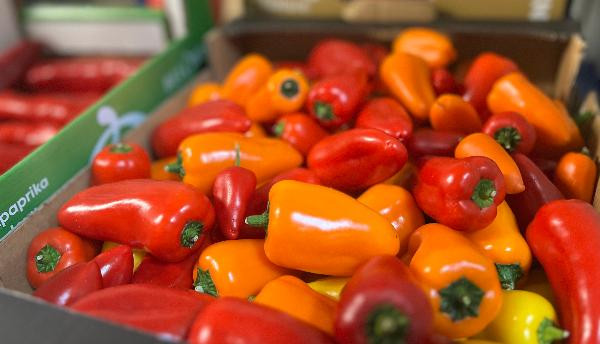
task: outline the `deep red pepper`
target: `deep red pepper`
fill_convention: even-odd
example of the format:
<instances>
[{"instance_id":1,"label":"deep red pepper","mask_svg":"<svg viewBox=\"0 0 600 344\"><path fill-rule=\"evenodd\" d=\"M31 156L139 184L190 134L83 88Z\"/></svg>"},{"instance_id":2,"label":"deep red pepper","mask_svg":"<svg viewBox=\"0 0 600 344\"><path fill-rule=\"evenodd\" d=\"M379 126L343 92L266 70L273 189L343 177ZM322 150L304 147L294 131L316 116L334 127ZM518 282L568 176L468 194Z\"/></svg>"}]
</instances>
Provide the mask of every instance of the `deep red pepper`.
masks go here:
<instances>
[{"instance_id":1,"label":"deep red pepper","mask_svg":"<svg viewBox=\"0 0 600 344\"><path fill-rule=\"evenodd\" d=\"M459 231L474 231L488 226L496 217L497 207L505 199L505 191L504 178L498 166L490 159L485 157L476 156L460 159L441 157L433 157L424 162L419 171L417 184L413 190L413 194L417 203L422 210L438 222Z\"/></svg>"},{"instance_id":2,"label":"deep red pepper","mask_svg":"<svg viewBox=\"0 0 600 344\"><path fill-rule=\"evenodd\" d=\"M433 329L433 314L427 297L412 276L407 266L394 256L377 256L367 261L355 272L342 291L335 319L335 336L338 342L352 344L383 343L409 343L419 344L424 342L431 336Z\"/></svg>"},{"instance_id":3,"label":"deep red pepper","mask_svg":"<svg viewBox=\"0 0 600 344\"><path fill-rule=\"evenodd\" d=\"M206 307L198 316L191 327L187 340L191 344L274 344L278 343L297 344L334 344L333 339L323 332L312 326L277 310L241 299L230 297L224 297L216 300Z\"/></svg>"},{"instance_id":4,"label":"deep red pepper","mask_svg":"<svg viewBox=\"0 0 600 344\"><path fill-rule=\"evenodd\" d=\"M526 156L515 152L512 156L520 171L525 188L523 192L506 196L506 200L514 214L520 227L521 231L525 230L537 212L543 205L555 200L564 198L562 194L546 175Z\"/></svg>"},{"instance_id":5,"label":"deep red pepper","mask_svg":"<svg viewBox=\"0 0 600 344\"><path fill-rule=\"evenodd\" d=\"M191 289L194 283L192 274L194 266L202 250L202 248L195 253L179 262L171 263L163 262L149 255L145 257L136 270L133 276L132 283L137 284L151 284L170 288ZM209 242L208 237L203 242Z\"/></svg>"},{"instance_id":6,"label":"deep red pepper","mask_svg":"<svg viewBox=\"0 0 600 344\"><path fill-rule=\"evenodd\" d=\"M536 132L534 127L522 116L515 112L505 112L492 115L485 123L481 131L492 137L509 152L517 152L525 154L529 154L533 148L536 138Z\"/></svg>"},{"instance_id":7,"label":"deep red pepper","mask_svg":"<svg viewBox=\"0 0 600 344\"><path fill-rule=\"evenodd\" d=\"M31 286L35 289L47 280L59 272L75 264L89 261L96 255L97 251L96 245L90 241L59 227L55 227L43 231L36 235L30 242L27 252L27 278Z\"/></svg>"},{"instance_id":8,"label":"deep red pepper","mask_svg":"<svg viewBox=\"0 0 600 344\"><path fill-rule=\"evenodd\" d=\"M58 214L58 220L62 227L86 237L98 240L111 241L137 248L143 248L158 259L170 262L180 261L199 249L204 237L212 228L215 216L213 207L207 197L196 189L180 182L145 179L143 180L129 180L95 186L79 192L63 205Z\"/></svg>"},{"instance_id":9,"label":"deep red pepper","mask_svg":"<svg viewBox=\"0 0 600 344\"><path fill-rule=\"evenodd\" d=\"M193 291L169 288L152 285L136 284L131 284L109 288L93 293L73 304L71 308L76 311L121 325L128 326L155 334L162 339L172 341L180 341L184 340L194 319L198 313L214 300L211 296Z\"/></svg>"},{"instance_id":10,"label":"deep red pepper","mask_svg":"<svg viewBox=\"0 0 600 344\"><path fill-rule=\"evenodd\" d=\"M554 176L554 171L556 170L558 163L556 160L547 159L538 157L532 157L531 159L538 168L547 176L549 180L552 180Z\"/></svg>"},{"instance_id":11,"label":"deep red pepper","mask_svg":"<svg viewBox=\"0 0 600 344\"><path fill-rule=\"evenodd\" d=\"M71 99L63 96L44 94L23 94L10 91L4 91L0 93L0 120L7 120L31 121L47 123L52 122L59 124L65 124L74 118L89 105L95 100L87 95L83 101L75 98Z\"/></svg>"},{"instance_id":12,"label":"deep red pepper","mask_svg":"<svg viewBox=\"0 0 600 344\"><path fill-rule=\"evenodd\" d=\"M442 131L436 131L426 128L415 130L408 142L407 147L411 157L415 158L429 155L436 156L442 156L453 157L455 149L463 135L459 133Z\"/></svg>"},{"instance_id":13,"label":"deep red pepper","mask_svg":"<svg viewBox=\"0 0 600 344\"><path fill-rule=\"evenodd\" d=\"M98 255L93 259L99 266L102 277L103 288L113 287L119 285L128 284L131 282L133 273L133 253L131 248L126 245L119 245Z\"/></svg>"},{"instance_id":14,"label":"deep red pepper","mask_svg":"<svg viewBox=\"0 0 600 344\"><path fill-rule=\"evenodd\" d=\"M385 58L389 55L389 49L385 45L378 43L364 43L360 45L361 50L362 49L375 65L377 71ZM375 75L371 75L370 81L371 87L371 92L378 94L388 94L386 85L381 79L379 73L376 72Z\"/></svg>"},{"instance_id":15,"label":"deep red pepper","mask_svg":"<svg viewBox=\"0 0 600 344\"><path fill-rule=\"evenodd\" d=\"M413 129L413 124L410 117L402 105L392 98L382 97L376 98L367 102L358 115L355 124L355 128L370 128L379 130L389 135L398 139L405 145L412 135Z\"/></svg>"},{"instance_id":16,"label":"deep red pepper","mask_svg":"<svg viewBox=\"0 0 600 344\"><path fill-rule=\"evenodd\" d=\"M4 52L0 56L0 89L1 89L15 85L23 76L26 71L39 57L42 51L42 46L40 43L29 41L21 41Z\"/></svg>"},{"instance_id":17,"label":"deep red pepper","mask_svg":"<svg viewBox=\"0 0 600 344\"><path fill-rule=\"evenodd\" d=\"M568 342L580 344L600 343L600 276L600 250L600 214L588 203L578 200L558 200L547 204L540 208L531 224L527 227L526 234L527 241L533 253L544 269L557 299L561 323L570 334Z\"/></svg>"},{"instance_id":18,"label":"deep red pepper","mask_svg":"<svg viewBox=\"0 0 600 344\"><path fill-rule=\"evenodd\" d=\"M20 144L32 146L37 146L46 142L56 134L60 129L62 125L51 123L36 123L24 121L8 121L4 122L0 122L0 142L12 144Z\"/></svg>"},{"instance_id":19,"label":"deep red pepper","mask_svg":"<svg viewBox=\"0 0 600 344\"><path fill-rule=\"evenodd\" d=\"M377 66L361 47L352 42L338 39L325 39L317 43L312 49L307 60L309 68L315 72L319 78L357 72L361 72L365 73L369 76L374 76L377 71Z\"/></svg>"},{"instance_id":20,"label":"deep red pepper","mask_svg":"<svg viewBox=\"0 0 600 344\"><path fill-rule=\"evenodd\" d=\"M27 72L25 76L25 84L30 90L37 91L64 92L104 92L112 87L135 72L144 60L133 58L109 58L105 57L91 58L59 58L51 60L47 60L33 65Z\"/></svg>"},{"instance_id":21,"label":"deep red pepper","mask_svg":"<svg viewBox=\"0 0 600 344\"><path fill-rule=\"evenodd\" d=\"M328 137L322 140L312 148L307 158L307 165L318 177L323 184L344 191L359 191L389 178L401 169L407 161L407 152L403 144L394 138L378 130L372 129L352 129Z\"/></svg>"},{"instance_id":22,"label":"deep red pepper","mask_svg":"<svg viewBox=\"0 0 600 344\"><path fill-rule=\"evenodd\" d=\"M462 85L458 84L454 77L447 69L443 68L437 68L432 70L431 74L432 84L435 92L438 96L449 93L454 94L461 94L463 90L462 89Z\"/></svg>"},{"instance_id":23,"label":"deep red pepper","mask_svg":"<svg viewBox=\"0 0 600 344\"><path fill-rule=\"evenodd\" d=\"M151 142L154 153L160 158L175 156L179 145L184 139L191 135L210 132L238 132L242 133L248 131L252 123L250 119L246 117L244 109L235 103L228 100L216 100L207 102L191 107L187 108L160 124L154 131L152 135Z\"/></svg>"},{"instance_id":24,"label":"deep red pepper","mask_svg":"<svg viewBox=\"0 0 600 344\"><path fill-rule=\"evenodd\" d=\"M111 183L122 180L150 178L151 167L151 163L149 155L140 145L133 143L120 143L109 145L102 149L94 158L91 165L91 185L97 185Z\"/></svg>"},{"instance_id":25,"label":"deep red pepper","mask_svg":"<svg viewBox=\"0 0 600 344\"><path fill-rule=\"evenodd\" d=\"M40 298L50 303L61 306L67 306L72 304L83 297L96 291L102 289L102 278L99 267L95 261L78 263L60 271L51 278L44 282L38 289L33 292L33 296Z\"/></svg>"},{"instance_id":26,"label":"deep red pepper","mask_svg":"<svg viewBox=\"0 0 600 344\"><path fill-rule=\"evenodd\" d=\"M0 175L4 173L21 160L29 154L34 148L34 147L26 145L16 144L12 144L0 143Z\"/></svg>"},{"instance_id":27,"label":"deep red pepper","mask_svg":"<svg viewBox=\"0 0 600 344\"><path fill-rule=\"evenodd\" d=\"M306 156L312 147L319 141L329 134L312 118L302 113L294 113L282 116L273 127L272 131L275 136L278 137L287 142L302 154Z\"/></svg>"},{"instance_id":28,"label":"deep red pepper","mask_svg":"<svg viewBox=\"0 0 600 344\"><path fill-rule=\"evenodd\" d=\"M332 76L324 78L319 81L312 86L309 92L306 105L309 112L324 128L335 129L348 122L353 118L361 105L367 93L367 82L365 74L345 74Z\"/></svg>"}]
</instances>

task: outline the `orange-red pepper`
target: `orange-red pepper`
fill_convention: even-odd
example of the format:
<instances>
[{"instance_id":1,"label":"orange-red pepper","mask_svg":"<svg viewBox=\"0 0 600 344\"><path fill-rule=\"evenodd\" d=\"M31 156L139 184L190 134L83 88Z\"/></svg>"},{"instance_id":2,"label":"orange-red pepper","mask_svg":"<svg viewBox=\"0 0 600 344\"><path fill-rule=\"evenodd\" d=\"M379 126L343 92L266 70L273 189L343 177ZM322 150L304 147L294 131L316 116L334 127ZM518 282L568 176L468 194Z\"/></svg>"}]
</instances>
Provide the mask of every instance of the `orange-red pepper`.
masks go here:
<instances>
[{"instance_id":1,"label":"orange-red pepper","mask_svg":"<svg viewBox=\"0 0 600 344\"><path fill-rule=\"evenodd\" d=\"M449 131L467 134L480 131L482 127L482 123L478 114L471 104L462 99L460 96L453 94L444 94L437 98L431 107L429 117L431 125L434 130L443 131Z\"/></svg>"},{"instance_id":2,"label":"orange-red pepper","mask_svg":"<svg viewBox=\"0 0 600 344\"><path fill-rule=\"evenodd\" d=\"M211 82L207 82L199 85L195 87L190 96L188 100L188 106L190 107L204 103L210 101L223 99L224 97L222 89L220 85L216 83Z\"/></svg>"},{"instance_id":3,"label":"orange-red pepper","mask_svg":"<svg viewBox=\"0 0 600 344\"><path fill-rule=\"evenodd\" d=\"M431 29L418 27L403 30L395 39L393 43L393 51L412 54L418 56L427 62L430 68L439 68L444 67L454 61L457 55L456 51L449 37L437 31Z\"/></svg>"},{"instance_id":4,"label":"orange-red pepper","mask_svg":"<svg viewBox=\"0 0 600 344\"><path fill-rule=\"evenodd\" d=\"M265 84L273 72L273 68L270 62L262 55L253 53L247 55L237 62L237 64L231 69L222 86L223 97L243 106L247 103L250 98Z\"/></svg>"},{"instance_id":5,"label":"orange-red pepper","mask_svg":"<svg viewBox=\"0 0 600 344\"><path fill-rule=\"evenodd\" d=\"M582 200L586 202L591 203L597 179L597 167L595 162L587 155L583 153L571 152L564 155L559 161L554 173L554 183L566 198L574 198Z\"/></svg>"}]
</instances>

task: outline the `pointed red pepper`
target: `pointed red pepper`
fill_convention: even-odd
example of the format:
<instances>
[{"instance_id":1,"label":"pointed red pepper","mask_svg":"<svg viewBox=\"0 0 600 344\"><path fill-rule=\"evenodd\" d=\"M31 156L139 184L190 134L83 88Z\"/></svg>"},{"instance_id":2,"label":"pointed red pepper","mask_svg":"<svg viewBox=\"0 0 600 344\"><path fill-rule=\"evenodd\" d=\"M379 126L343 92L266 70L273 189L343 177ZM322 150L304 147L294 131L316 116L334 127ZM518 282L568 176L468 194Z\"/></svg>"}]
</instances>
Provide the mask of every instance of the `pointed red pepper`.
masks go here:
<instances>
[{"instance_id":1,"label":"pointed red pepper","mask_svg":"<svg viewBox=\"0 0 600 344\"><path fill-rule=\"evenodd\" d=\"M119 143L106 146L94 157L91 167L91 181L92 185L97 185L130 179L139 179L150 178L151 167L151 163L149 155L140 145L133 143Z\"/></svg>"},{"instance_id":2,"label":"pointed red pepper","mask_svg":"<svg viewBox=\"0 0 600 344\"><path fill-rule=\"evenodd\" d=\"M363 108L358 115L355 125L356 128L370 128L379 130L389 135L398 139L405 145L412 135L413 129L413 124L410 117L402 105L394 99L386 97L381 97L369 101Z\"/></svg>"},{"instance_id":3,"label":"pointed red pepper","mask_svg":"<svg viewBox=\"0 0 600 344\"><path fill-rule=\"evenodd\" d=\"M435 92L438 96L449 93L454 94L461 94L462 89L462 85L458 84L453 76L447 69L443 68L437 68L432 70L431 76L432 80L432 84Z\"/></svg>"},{"instance_id":4,"label":"pointed red pepper","mask_svg":"<svg viewBox=\"0 0 600 344\"><path fill-rule=\"evenodd\" d=\"M453 157L455 149L463 135L459 133L442 131L436 131L427 128L423 128L415 131L411 137L407 145L411 157L415 158L429 155L436 156L442 156Z\"/></svg>"},{"instance_id":5,"label":"pointed red pepper","mask_svg":"<svg viewBox=\"0 0 600 344\"><path fill-rule=\"evenodd\" d=\"M459 231L473 231L489 226L496 216L497 207L505 198L504 178L498 166L489 158L477 156L460 159L441 157L434 157L427 160L422 166L419 171L417 184L413 190L413 194L417 203L422 210L438 222Z\"/></svg>"},{"instance_id":6,"label":"pointed red pepper","mask_svg":"<svg viewBox=\"0 0 600 344\"><path fill-rule=\"evenodd\" d=\"M124 245L120 245L104 252L100 254L93 259L99 266L102 277L103 288L113 287L119 285L130 283L133 275L133 253L131 247Z\"/></svg>"},{"instance_id":7,"label":"pointed red pepper","mask_svg":"<svg viewBox=\"0 0 600 344\"><path fill-rule=\"evenodd\" d=\"M290 144L304 156L306 156L312 147L319 141L329 134L312 118L307 115L300 113L293 113L281 117L273 127L273 134Z\"/></svg>"},{"instance_id":8,"label":"pointed red pepper","mask_svg":"<svg viewBox=\"0 0 600 344\"><path fill-rule=\"evenodd\" d=\"M509 152L518 152L526 155L530 153L534 146L536 138L536 132L534 127L521 115L515 112L503 112L491 116L485 123L482 129L482 132L492 137L504 148Z\"/></svg>"},{"instance_id":9,"label":"pointed red pepper","mask_svg":"<svg viewBox=\"0 0 600 344\"><path fill-rule=\"evenodd\" d=\"M75 302L85 296L103 288L100 270L96 262L92 261L84 263L78 263L67 268L59 272L51 278L44 282L37 290L33 292L33 296L40 298L50 303L61 306L67 306Z\"/></svg>"}]
</instances>

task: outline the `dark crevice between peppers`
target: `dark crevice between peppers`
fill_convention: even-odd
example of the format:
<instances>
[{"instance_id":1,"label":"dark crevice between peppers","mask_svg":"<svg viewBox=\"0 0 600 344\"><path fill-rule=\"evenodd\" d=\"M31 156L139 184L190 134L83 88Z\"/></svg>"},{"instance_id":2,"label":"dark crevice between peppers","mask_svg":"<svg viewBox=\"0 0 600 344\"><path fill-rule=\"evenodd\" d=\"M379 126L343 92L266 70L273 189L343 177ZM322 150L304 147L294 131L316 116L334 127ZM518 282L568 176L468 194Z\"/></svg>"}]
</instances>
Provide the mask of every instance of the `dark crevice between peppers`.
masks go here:
<instances>
[{"instance_id":1,"label":"dark crevice between peppers","mask_svg":"<svg viewBox=\"0 0 600 344\"><path fill-rule=\"evenodd\" d=\"M540 324L537 330L537 336L539 344L551 344L555 342L555 341L559 341L565 339L569 337L569 332L560 328L555 326L552 320L545 318Z\"/></svg>"},{"instance_id":2,"label":"dark crevice between peppers","mask_svg":"<svg viewBox=\"0 0 600 344\"><path fill-rule=\"evenodd\" d=\"M512 127L505 127L496 131L494 135L494 139L505 149L510 152L514 152L522 139L522 138L518 130Z\"/></svg>"},{"instance_id":3,"label":"dark crevice between peppers","mask_svg":"<svg viewBox=\"0 0 600 344\"><path fill-rule=\"evenodd\" d=\"M477 317L479 314L479 307L483 299L484 293L480 288L468 279L464 277L462 277L453 282L445 288L440 290L439 294L441 298L440 310L448 315L454 322L462 320L468 317Z\"/></svg>"},{"instance_id":4,"label":"dark crevice between peppers","mask_svg":"<svg viewBox=\"0 0 600 344\"><path fill-rule=\"evenodd\" d=\"M198 292L208 294L216 297L218 296L218 292L210 274L209 270L203 270L200 268L198 268L197 273L197 277L194 283L194 289Z\"/></svg>"},{"instance_id":5,"label":"dark crevice between peppers","mask_svg":"<svg viewBox=\"0 0 600 344\"><path fill-rule=\"evenodd\" d=\"M502 289L509 290L515 290L517 281L521 279L524 275L522 268L519 264L503 264L495 263L496 269L497 270Z\"/></svg>"},{"instance_id":6,"label":"dark crevice between peppers","mask_svg":"<svg viewBox=\"0 0 600 344\"><path fill-rule=\"evenodd\" d=\"M181 233L181 245L188 248L192 247L199 239L202 233L204 226L202 222L196 221L188 221L185 225Z\"/></svg>"},{"instance_id":7,"label":"dark crevice between peppers","mask_svg":"<svg viewBox=\"0 0 600 344\"><path fill-rule=\"evenodd\" d=\"M402 312L398 310L395 306L384 304L373 310L368 316L366 324L366 333L370 343L405 343L407 332L408 334L410 323L410 319Z\"/></svg>"},{"instance_id":8,"label":"dark crevice between peppers","mask_svg":"<svg viewBox=\"0 0 600 344\"><path fill-rule=\"evenodd\" d=\"M54 271L62 255L52 246L47 243L43 248L39 250L35 257L36 263L36 267L38 272L49 272Z\"/></svg>"}]
</instances>

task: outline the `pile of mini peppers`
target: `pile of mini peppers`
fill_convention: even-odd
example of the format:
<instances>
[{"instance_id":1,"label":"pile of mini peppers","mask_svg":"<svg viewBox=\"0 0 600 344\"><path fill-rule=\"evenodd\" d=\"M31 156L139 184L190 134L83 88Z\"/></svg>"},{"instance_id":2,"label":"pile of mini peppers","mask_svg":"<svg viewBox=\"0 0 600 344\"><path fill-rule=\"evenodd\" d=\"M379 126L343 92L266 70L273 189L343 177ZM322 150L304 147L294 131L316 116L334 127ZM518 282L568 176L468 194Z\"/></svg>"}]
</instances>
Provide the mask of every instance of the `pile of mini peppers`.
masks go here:
<instances>
[{"instance_id":1,"label":"pile of mini peppers","mask_svg":"<svg viewBox=\"0 0 600 344\"><path fill-rule=\"evenodd\" d=\"M31 242L27 254L27 276L38 298L96 317L156 334L162 338L199 343L490 343L600 343L600 216L590 204L597 175L596 163L585 151L580 130L561 102L549 97L525 77L511 58L484 51L472 61L461 83L449 70L457 55L449 36L429 29L409 28L395 38L390 52L380 44L361 45L338 39L323 40L314 46L306 61L271 62L261 55L252 53L239 60L222 83L202 83L191 93L188 106L156 127L148 143L156 161L137 143L110 144L94 158L91 168L91 186L70 198L58 212L59 227L41 231Z\"/></svg>"},{"instance_id":2,"label":"pile of mini peppers","mask_svg":"<svg viewBox=\"0 0 600 344\"><path fill-rule=\"evenodd\" d=\"M133 73L141 65L142 59L101 57L93 58L42 58L44 47L39 43L31 41L21 41L0 54L0 175L6 171L37 147L48 141L65 125L98 99L109 89Z\"/></svg>"}]
</instances>

